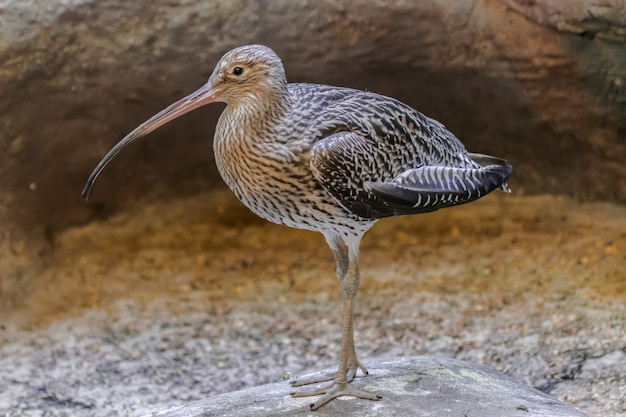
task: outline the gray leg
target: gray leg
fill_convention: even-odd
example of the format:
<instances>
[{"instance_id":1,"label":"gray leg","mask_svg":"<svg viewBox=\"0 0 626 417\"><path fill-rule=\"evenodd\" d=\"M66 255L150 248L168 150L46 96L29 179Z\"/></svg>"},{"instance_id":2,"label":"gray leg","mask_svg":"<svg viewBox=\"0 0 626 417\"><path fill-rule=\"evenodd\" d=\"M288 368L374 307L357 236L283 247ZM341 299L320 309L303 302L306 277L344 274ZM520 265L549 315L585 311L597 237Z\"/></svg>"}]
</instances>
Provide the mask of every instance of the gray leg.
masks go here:
<instances>
[{"instance_id":1,"label":"gray leg","mask_svg":"<svg viewBox=\"0 0 626 417\"><path fill-rule=\"evenodd\" d=\"M367 370L361 366L357 359L354 347L353 328L353 311L360 278L358 267L358 246L360 242L360 237L343 246L343 250L336 250L338 245L333 246L328 238L329 244L335 255L337 262L338 275L342 286L344 303L342 340L339 366L334 380L330 385L311 391L293 394L297 396L317 395L324 394L317 401L310 406L313 411L333 399L342 396L354 396L360 398L372 400L379 400L379 396L353 388L349 383L356 373L356 369L360 367L366 375ZM346 248L348 264L345 269ZM342 277L340 272L344 272Z\"/></svg>"},{"instance_id":2,"label":"gray leg","mask_svg":"<svg viewBox=\"0 0 626 417\"><path fill-rule=\"evenodd\" d=\"M340 283L344 280L349 267L349 258L348 249L342 239L338 236L334 236L331 238L326 238L328 244L332 251L336 261L336 270Z\"/></svg>"},{"instance_id":3,"label":"gray leg","mask_svg":"<svg viewBox=\"0 0 626 417\"><path fill-rule=\"evenodd\" d=\"M327 241L335 257L337 266L337 276L343 288L346 277L350 264L350 260L347 246L339 236L335 236L333 240L327 239ZM347 361L346 378L349 383L356 375L357 369L361 369L364 376L368 375L368 371L358 360L355 349L353 331L353 320L351 315L349 321L350 328L347 354ZM344 304L347 302L345 289L343 292L342 290ZM358 258L357 261L357 269L356 273L358 274ZM357 257L358 255L358 247L357 249ZM356 284L358 288L358 280Z\"/></svg>"},{"instance_id":4,"label":"gray leg","mask_svg":"<svg viewBox=\"0 0 626 417\"><path fill-rule=\"evenodd\" d=\"M336 262L336 268L337 276L342 287L349 267L349 261L348 248L339 235L330 237L326 236L326 240L334 255ZM347 361L346 378L348 382L352 381L356 375L358 369L361 369L364 376L368 375L368 371L364 365L360 363L357 357L354 344L353 327L352 317L350 317L350 323L349 338L347 352ZM297 378L291 382L291 386L296 387L324 382L333 381L336 377L336 373L326 374L305 378ZM298 393L291 393L295 396L305 396L309 391ZM342 291L344 304L347 302L345 292L346 291ZM319 393L312 393L308 395L319 395Z\"/></svg>"}]
</instances>

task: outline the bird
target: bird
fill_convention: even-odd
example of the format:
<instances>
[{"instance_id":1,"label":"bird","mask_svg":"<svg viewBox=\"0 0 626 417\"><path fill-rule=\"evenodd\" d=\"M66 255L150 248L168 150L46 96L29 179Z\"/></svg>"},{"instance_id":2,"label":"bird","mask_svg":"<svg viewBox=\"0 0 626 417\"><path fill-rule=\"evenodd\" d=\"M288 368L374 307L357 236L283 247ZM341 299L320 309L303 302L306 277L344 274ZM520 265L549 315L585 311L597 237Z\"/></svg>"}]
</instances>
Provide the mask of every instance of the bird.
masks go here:
<instances>
[{"instance_id":1,"label":"bird","mask_svg":"<svg viewBox=\"0 0 626 417\"><path fill-rule=\"evenodd\" d=\"M376 401L382 397L355 387L355 377L360 369L362 376L368 375L367 367L357 358L353 333L353 313L360 280L359 263L359 247L363 236L378 220L389 217L425 213L474 201L497 189L510 193L507 181L514 168L504 159L467 151L461 141L442 124L396 99L368 91L310 83L288 83L282 60L271 48L261 45L247 45L233 49L222 56L206 83L194 92L170 105L140 125L117 143L100 161L89 177L82 192L83 198L89 199L96 181L105 168L127 145L182 115L207 104L221 102L226 104L216 126L213 145L216 166L223 180L241 202L259 217L274 223L321 233L333 253L343 300L343 323L338 369L331 374L292 379L293 397L318 396L309 409L314 410L343 395Z\"/></svg>"}]
</instances>

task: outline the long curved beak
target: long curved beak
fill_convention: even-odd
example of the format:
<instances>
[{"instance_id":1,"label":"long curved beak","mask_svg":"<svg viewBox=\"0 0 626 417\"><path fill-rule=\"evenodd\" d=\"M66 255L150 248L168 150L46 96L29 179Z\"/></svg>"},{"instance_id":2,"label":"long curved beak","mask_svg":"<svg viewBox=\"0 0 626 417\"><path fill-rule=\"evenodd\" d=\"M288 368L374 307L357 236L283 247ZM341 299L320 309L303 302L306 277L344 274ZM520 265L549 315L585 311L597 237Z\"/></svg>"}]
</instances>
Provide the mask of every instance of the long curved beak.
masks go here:
<instances>
[{"instance_id":1,"label":"long curved beak","mask_svg":"<svg viewBox=\"0 0 626 417\"><path fill-rule=\"evenodd\" d=\"M135 140L144 136L171 121L197 108L216 101L216 97L219 92L219 90L212 87L211 83L209 82L191 94L172 104L143 123L118 142L103 158L98 164L89 177L82 191L82 196L86 201L90 197L95 182L99 176L109 163L128 145Z\"/></svg>"}]
</instances>

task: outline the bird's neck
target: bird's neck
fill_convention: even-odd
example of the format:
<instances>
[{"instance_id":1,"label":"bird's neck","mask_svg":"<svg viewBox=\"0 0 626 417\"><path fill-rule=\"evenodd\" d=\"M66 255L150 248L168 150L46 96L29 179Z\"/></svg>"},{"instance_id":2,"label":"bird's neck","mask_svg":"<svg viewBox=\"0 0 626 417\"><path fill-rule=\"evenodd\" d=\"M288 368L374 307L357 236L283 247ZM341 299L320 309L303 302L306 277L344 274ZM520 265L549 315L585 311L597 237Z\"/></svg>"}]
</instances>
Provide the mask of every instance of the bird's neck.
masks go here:
<instances>
[{"instance_id":1,"label":"bird's neck","mask_svg":"<svg viewBox=\"0 0 626 417\"><path fill-rule=\"evenodd\" d=\"M238 153L244 154L249 153L256 153L268 143L275 142L277 138L273 133L282 122L288 117L291 107L291 103L285 87L285 92L277 91L273 94L258 96L241 97L237 102L229 103L219 119L214 142L214 148L218 159L230 160L231 154Z\"/></svg>"},{"instance_id":2,"label":"bird's neck","mask_svg":"<svg viewBox=\"0 0 626 417\"><path fill-rule=\"evenodd\" d=\"M250 94L249 96L241 98L234 103L228 104L224 112L224 119L229 121L229 125L246 132L249 135L267 130L277 123L281 121L289 111L291 105L286 86L285 88L267 93L256 95Z\"/></svg>"},{"instance_id":3,"label":"bird's neck","mask_svg":"<svg viewBox=\"0 0 626 417\"><path fill-rule=\"evenodd\" d=\"M240 100L235 104L228 104L218 121L213 146L216 165L223 179L240 200L247 204L250 199L251 190L259 187L255 179L268 177L264 171L275 166L266 164L268 160L282 155L277 149L282 136L278 134L285 119L289 117L291 104L287 96L277 97L272 100Z\"/></svg>"}]
</instances>

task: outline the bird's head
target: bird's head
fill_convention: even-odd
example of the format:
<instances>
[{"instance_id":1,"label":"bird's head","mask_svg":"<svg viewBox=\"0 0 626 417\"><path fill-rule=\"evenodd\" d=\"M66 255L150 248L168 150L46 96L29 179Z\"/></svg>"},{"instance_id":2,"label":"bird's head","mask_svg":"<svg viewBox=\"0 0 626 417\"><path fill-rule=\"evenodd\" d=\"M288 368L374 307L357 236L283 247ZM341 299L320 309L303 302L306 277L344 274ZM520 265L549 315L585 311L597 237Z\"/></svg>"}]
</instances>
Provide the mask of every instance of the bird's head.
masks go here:
<instances>
[{"instance_id":1,"label":"bird's head","mask_svg":"<svg viewBox=\"0 0 626 417\"><path fill-rule=\"evenodd\" d=\"M257 102L277 94L282 95L286 86L286 78L281 60L270 48L260 45L249 45L234 49L224 55L216 66L206 86L214 92L214 101L224 102L228 104L238 104L251 100Z\"/></svg>"},{"instance_id":2,"label":"bird's head","mask_svg":"<svg viewBox=\"0 0 626 417\"><path fill-rule=\"evenodd\" d=\"M213 102L223 102L236 107L247 103L258 109L264 103L271 103L275 98L281 99L287 88L287 84L282 63L279 57L270 48L260 45L249 45L236 48L228 52L221 58L209 79L207 83L194 92L172 104L143 123L121 140L103 157L88 179L82 193L83 198L88 199L97 178L114 157L122 151L129 143L153 131L167 123L197 108Z\"/></svg>"}]
</instances>

